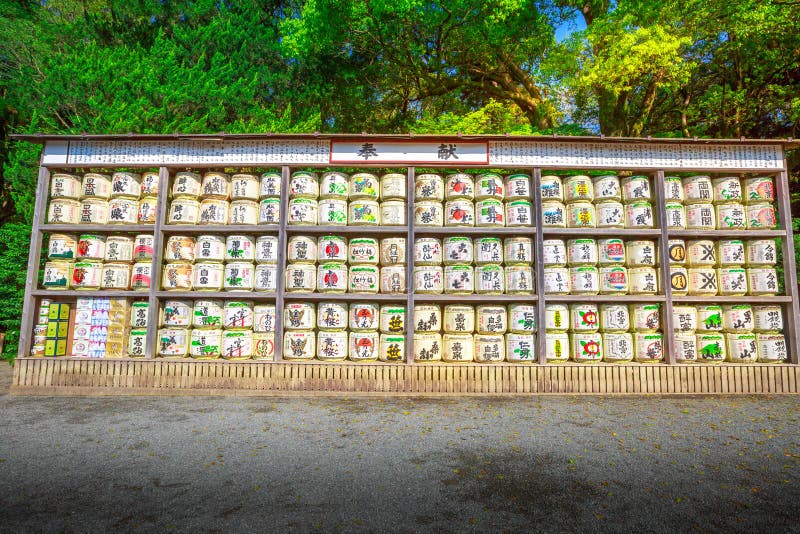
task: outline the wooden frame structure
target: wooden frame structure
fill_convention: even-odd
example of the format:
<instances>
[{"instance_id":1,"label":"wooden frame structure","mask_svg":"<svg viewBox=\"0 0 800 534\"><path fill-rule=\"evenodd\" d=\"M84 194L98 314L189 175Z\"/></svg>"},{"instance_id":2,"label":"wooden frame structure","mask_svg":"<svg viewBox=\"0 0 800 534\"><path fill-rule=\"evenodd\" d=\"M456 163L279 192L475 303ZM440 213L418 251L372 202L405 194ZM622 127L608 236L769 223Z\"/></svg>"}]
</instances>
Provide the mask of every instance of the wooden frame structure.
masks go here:
<instances>
[{"instance_id":1,"label":"wooden frame structure","mask_svg":"<svg viewBox=\"0 0 800 534\"><path fill-rule=\"evenodd\" d=\"M800 393L798 321L800 316L785 150L799 145L791 140L681 140L575 137L304 135L218 135L13 136L20 141L44 143L39 173L19 349L12 388L15 393L119 394L208 393L237 394L334 393L363 394L597 393ZM159 305L164 299L195 298L233 298L275 303L279 318L285 301L354 301L403 302L407 307L407 324L412 324L414 303L506 303L523 301L537 304L538 324L543 326L546 302L654 302L662 304L665 362L657 365L575 364L546 365L544 332L537 336L538 365L414 363L411 332L406 334L406 363L296 362L282 360L283 321L276 321L275 362L243 362L154 359ZM276 234L279 246L278 265L284 267L287 237L300 234L404 236L407 240L406 275L409 287L413 278L413 246L414 237L458 235L526 235L535 239L536 292L533 296L503 295L415 295L411 287L404 295L375 295L284 292L284 276L278 276L276 293L184 292L159 290L164 242L171 234ZM474 168L509 169L531 174L534 206L541 206L540 182L543 172L578 169L625 171L648 175L654 184L656 229L543 228L541 209L534 209L534 226L527 228L416 227L414 223L414 178L418 168ZM95 360L85 358L47 359L28 357L38 301L44 297L57 300L81 296L129 297L149 300L146 358ZM672 303L734 303L738 302L779 304L784 307L785 333L791 361L784 364L677 365L672 333ZM288 184L292 169L403 167L407 172L407 226L398 227L328 226L287 226ZM643 238L659 241L661 289L658 295L544 295L542 248L544 238L572 236ZM698 237L781 238L786 295L731 297L673 296L669 286L668 239ZM154 233L153 281L149 291L57 291L37 289L44 233L80 232L114 233L127 232ZM168 183L172 173L188 168L280 168L282 177L280 225L166 225ZM719 230L708 232L669 229L665 224L664 178L666 173L754 173L775 177L779 230ZM45 224L51 170L158 168L162 185L155 225L106 226ZM403 152L410 147L478 145L474 157L480 158L481 143L486 145L485 160L470 164L462 161L436 161L433 155ZM342 164L354 144L384 147L392 159Z\"/></svg>"}]
</instances>

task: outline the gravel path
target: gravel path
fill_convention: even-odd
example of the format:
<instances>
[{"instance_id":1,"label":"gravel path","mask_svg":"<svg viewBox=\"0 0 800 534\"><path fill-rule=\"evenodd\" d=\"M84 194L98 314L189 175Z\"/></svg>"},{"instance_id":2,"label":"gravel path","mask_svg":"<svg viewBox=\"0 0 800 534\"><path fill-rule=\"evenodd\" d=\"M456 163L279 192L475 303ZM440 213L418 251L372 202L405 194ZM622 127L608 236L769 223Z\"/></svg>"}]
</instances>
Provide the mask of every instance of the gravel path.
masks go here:
<instances>
[{"instance_id":1,"label":"gravel path","mask_svg":"<svg viewBox=\"0 0 800 534\"><path fill-rule=\"evenodd\" d=\"M8 368L2 363L0 377L0 531L40 531L311 531L483 531L496 529L550 531L797 531L800 526L800 400L796 397L634 397L628 398L564 397L434 399L114 398L43 398L7 396Z\"/></svg>"}]
</instances>

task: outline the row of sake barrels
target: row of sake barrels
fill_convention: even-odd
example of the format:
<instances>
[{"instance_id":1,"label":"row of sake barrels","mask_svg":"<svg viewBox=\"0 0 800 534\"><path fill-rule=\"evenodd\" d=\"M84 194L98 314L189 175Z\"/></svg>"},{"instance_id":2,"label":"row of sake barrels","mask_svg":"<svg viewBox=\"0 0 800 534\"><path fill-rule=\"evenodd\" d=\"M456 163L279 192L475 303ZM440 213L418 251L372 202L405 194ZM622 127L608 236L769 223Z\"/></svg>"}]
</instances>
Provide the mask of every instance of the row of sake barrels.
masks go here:
<instances>
[{"instance_id":1,"label":"row of sake barrels","mask_svg":"<svg viewBox=\"0 0 800 534\"><path fill-rule=\"evenodd\" d=\"M415 333L413 339L414 361L422 363L429 362L466 363L472 362L487 363L497 363L506 361L513 363L533 363L536 359L536 334L528 333L490 334L462 334Z\"/></svg>"},{"instance_id":2,"label":"row of sake barrels","mask_svg":"<svg viewBox=\"0 0 800 534\"><path fill-rule=\"evenodd\" d=\"M632 333L625 332L611 333L555 333L547 332L545 336L545 354L547 363L562 363L570 360L579 363L597 363L601 362L616 363L624 363L635 361L642 363L658 363L664 360L663 337L661 333L636 332Z\"/></svg>"},{"instance_id":3,"label":"row of sake barrels","mask_svg":"<svg viewBox=\"0 0 800 534\"><path fill-rule=\"evenodd\" d=\"M153 234L144 234L133 236L128 235L74 234L63 234L55 233L48 236L47 259L54 261L67 261L74 260L85 261L89 260L122 263L140 262L152 260L153 256Z\"/></svg>"},{"instance_id":4,"label":"row of sake barrels","mask_svg":"<svg viewBox=\"0 0 800 534\"><path fill-rule=\"evenodd\" d=\"M781 334L743 333L680 333L676 332L674 336L676 351L676 360L681 363L720 363L726 361L732 363L750 363L754 362L769 363L783 363L788 359L788 355L785 337Z\"/></svg>"},{"instance_id":5,"label":"row of sake barrels","mask_svg":"<svg viewBox=\"0 0 800 534\"><path fill-rule=\"evenodd\" d=\"M414 264L418 266L429 265L480 265L493 264L510 266L515 265L531 265L533 261L533 240L528 237L510 237L503 239L499 237L487 236L472 238L465 236L452 236L441 239L432 237L420 237L414 239Z\"/></svg>"},{"instance_id":6,"label":"row of sake barrels","mask_svg":"<svg viewBox=\"0 0 800 534\"><path fill-rule=\"evenodd\" d=\"M633 202L625 205L617 201L605 201L594 204L589 201L577 201L567 204L557 201L543 201L541 206L542 216L542 223L543 227L566 228L615 228L648 229L656 227L653 204L648 201Z\"/></svg>"},{"instance_id":7,"label":"row of sake barrels","mask_svg":"<svg viewBox=\"0 0 800 534\"><path fill-rule=\"evenodd\" d=\"M532 201L522 199L503 201L492 198L474 201L464 199L452 200L446 202L417 200L414 205L414 224L419 227L530 227L534 225Z\"/></svg>"},{"instance_id":8,"label":"row of sake barrels","mask_svg":"<svg viewBox=\"0 0 800 534\"><path fill-rule=\"evenodd\" d=\"M316 304L301 302L291 302L284 305L283 325L286 330L293 330L312 331L316 329L323 331L340 331L347 330L359 332L379 331L386 334L401 334L405 332L406 310L403 304L396 303L380 305L373 302L355 302L351 303L331 301Z\"/></svg>"},{"instance_id":9,"label":"row of sake barrels","mask_svg":"<svg viewBox=\"0 0 800 534\"><path fill-rule=\"evenodd\" d=\"M406 264L406 237L391 237L380 239L365 236L348 238L331 235L322 236L318 238L299 235L289 237L287 244L287 262L292 263L347 263L351 265L369 265L400 266Z\"/></svg>"},{"instance_id":10,"label":"row of sake barrels","mask_svg":"<svg viewBox=\"0 0 800 534\"><path fill-rule=\"evenodd\" d=\"M580 202L594 202L598 203L607 201L622 202L626 204L654 201L650 177L642 175L634 175L621 178L613 174L607 174L593 177L583 175L575 175L564 178L554 175L548 175L542 176L540 182L541 198L543 202L551 201L569 204Z\"/></svg>"},{"instance_id":11,"label":"row of sake barrels","mask_svg":"<svg viewBox=\"0 0 800 534\"><path fill-rule=\"evenodd\" d=\"M712 203L716 205L732 203L751 204L771 203L775 201L775 185L772 177L758 176L741 177L737 176L727 176L713 177L706 175L698 175L683 178L676 176L666 176L664 180L664 195L666 203L678 203L686 205Z\"/></svg>"},{"instance_id":12,"label":"row of sake barrels","mask_svg":"<svg viewBox=\"0 0 800 534\"><path fill-rule=\"evenodd\" d=\"M249 200L254 201L269 198L281 198L281 173L271 171L263 173L259 176L248 173L239 173L231 175L227 173L216 171L209 171L203 174L187 171L176 172L173 178L170 193L172 199L193 199Z\"/></svg>"},{"instance_id":13,"label":"row of sake barrels","mask_svg":"<svg viewBox=\"0 0 800 534\"><path fill-rule=\"evenodd\" d=\"M504 267L497 264L485 264L476 266L457 264L443 266L435 265L414 266L413 274L413 287L416 294L483 294L492 295L507 294L530 295L535 293L535 285L533 269L530 265L512 265Z\"/></svg>"},{"instance_id":14,"label":"row of sake barrels","mask_svg":"<svg viewBox=\"0 0 800 534\"><path fill-rule=\"evenodd\" d=\"M725 296L742 296L746 295L763 296L770 296L777 295L779 290L779 280L777 270L771 267L755 267L687 268L680 266L670 266L670 284L673 295L712 296L718 295Z\"/></svg>"},{"instance_id":15,"label":"row of sake barrels","mask_svg":"<svg viewBox=\"0 0 800 534\"><path fill-rule=\"evenodd\" d=\"M222 329L229 330L252 330L257 333L274 332L276 323L276 309L274 304L256 304L252 301L244 300L199 299L195 300L166 299L159 311L159 325L166 328ZM147 323L132 325L138 327L145 327Z\"/></svg>"},{"instance_id":16,"label":"row of sake barrels","mask_svg":"<svg viewBox=\"0 0 800 534\"><path fill-rule=\"evenodd\" d=\"M668 247L670 263L675 264L685 264L689 267L734 267L738 266L759 267L767 267L777 265L777 245L775 239L752 239L748 240L730 239L711 240L707 239L687 240L669 240Z\"/></svg>"},{"instance_id":17,"label":"row of sake barrels","mask_svg":"<svg viewBox=\"0 0 800 534\"><path fill-rule=\"evenodd\" d=\"M402 265L396 265L380 267L375 265L363 264L349 265L338 262L326 262L318 265L303 263L289 263L285 270L285 291L291 292L349 293L386 294L400 294L406 292L406 267Z\"/></svg>"},{"instance_id":18,"label":"row of sake barrels","mask_svg":"<svg viewBox=\"0 0 800 534\"><path fill-rule=\"evenodd\" d=\"M414 196L416 203L423 202L435 202L463 200L468 201L480 201L487 200L504 201L525 200L530 201L532 198L530 176L522 173L511 174L505 177L492 171L475 176L465 173L455 173L444 176L433 173L424 173L416 175L414 185Z\"/></svg>"},{"instance_id":19,"label":"row of sake barrels","mask_svg":"<svg viewBox=\"0 0 800 534\"><path fill-rule=\"evenodd\" d=\"M558 303L553 303L545 305L545 330L550 333L594 333L598 332L609 333L635 332L646 333L655 333L662 329L660 317L661 305L657 303L638 303L629 305L610 302L601 304L589 303L578 303L569 305Z\"/></svg>"},{"instance_id":20,"label":"row of sake barrels","mask_svg":"<svg viewBox=\"0 0 800 534\"><path fill-rule=\"evenodd\" d=\"M665 226L670 229L711 230L719 229L732 230L759 229L774 229L777 225L776 213L773 205L769 203L753 203L746 205L739 203L729 203L717 205L706 203L685 205L677 203L667 203L666 208L666 217Z\"/></svg>"},{"instance_id":21,"label":"row of sake barrels","mask_svg":"<svg viewBox=\"0 0 800 534\"><path fill-rule=\"evenodd\" d=\"M273 360L275 355L274 350L275 332L258 333L246 330L197 329L186 328L163 328L158 330L158 344L157 353L160 358L182 358L188 356L197 359L216 359L221 357L230 360ZM132 330L130 337L131 348L136 343L141 343L146 336L146 330Z\"/></svg>"},{"instance_id":22,"label":"row of sake barrels","mask_svg":"<svg viewBox=\"0 0 800 534\"><path fill-rule=\"evenodd\" d=\"M164 250L164 261L171 263L192 263L196 261L217 263L228 262L254 262L260 264L277 264L278 258L278 238L273 235L262 235L257 237L237 234L223 235L210 234L197 236L173 235L168 238Z\"/></svg>"},{"instance_id":23,"label":"row of sake barrels","mask_svg":"<svg viewBox=\"0 0 800 534\"><path fill-rule=\"evenodd\" d=\"M405 335L372 332L322 331L287 331L284 335L283 360L306 360L317 359L323 361L342 361L346 359L356 362L367 362L380 360L386 362L400 362L405 361Z\"/></svg>"},{"instance_id":24,"label":"row of sake barrels","mask_svg":"<svg viewBox=\"0 0 800 534\"><path fill-rule=\"evenodd\" d=\"M325 172L320 176L316 173L308 171L296 171L291 174L289 182L289 199L295 199L302 198L314 200L319 199L358 200L396 200L405 201L407 197L406 184L406 174L392 172L384 174L380 177L367 172L358 172L351 175L337 171Z\"/></svg>"},{"instance_id":25,"label":"row of sake barrels","mask_svg":"<svg viewBox=\"0 0 800 534\"><path fill-rule=\"evenodd\" d=\"M543 241L543 252L542 261L545 267L559 267L592 265L611 266L644 267L656 267L659 263L658 248L655 241L649 240L624 240L616 238L597 239L590 237L583 237L569 240L557 239L547 239Z\"/></svg>"},{"instance_id":26,"label":"row of sake barrels","mask_svg":"<svg viewBox=\"0 0 800 534\"><path fill-rule=\"evenodd\" d=\"M536 306L522 303L506 305L489 304L476 306L456 304L442 306L431 303L419 303L414 305L414 332L421 333L470 334L503 334L507 333L520 334L528 334L536 332Z\"/></svg>"},{"instance_id":27,"label":"row of sake barrels","mask_svg":"<svg viewBox=\"0 0 800 534\"><path fill-rule=\"evenodd\" d=\"M151 261L132 263L134 264L118 262L106 263L99 261L49 261L45 263L42 285L43 289L56 290L65 290L69 289L84 290L112 289L117 290L148 290L151 282Z\"/></svg>"},{"instance_id":28,"label":"row of sake barrels","mask_svg":"<svg viewBox=\"0 0 800 534\"><path fill-rule=\"evenodd\" d=\"M82 176L66 173L54 173L50 178L50 199L71 199L75 200L90 199L99 199L107 201L114 198L126 198L137 200L141 198L157 197L159 188L159 172L148 171L141 174L121 171L110 175L99 173L87 173Z\"/></svg>"},{"instance_id":29,"label":"row of sake barrels","mask_svg":"<svg viewBox=\"0 0 800 534\"><path fill-rule=\"evenodd\" d=\"M47 214L47 224L92 224L96 225L117 224L123 225L142 224L155 224L157 208L157 197L151 196L139 200L126 197L113 198L109 200L98 198L87 198L79 201L71 199L61 198L51 200Z\"/></svg>"},{"instance_id":30,"label":"row of sake barrels","mask_svg":"<svg viewBox=\"0 0 800 534\"><path fill-rule=\"evenodd\" d=\"M742 304L713 304L698 306L673 304L673 327L676 332L692 334L696 332L707 333L751 333L774 334L783 332L783 313L780 305L771 305L755 306L746 303Z\"/></svg>"},{"instance_id":31,"label":"row of sake barrels","mask_svg":"<svg viewBox=\"0 0 800 534\"><path fill-rule=\"evenodd\" d=\"M231 291L251 291L274 292L277 288L278 267L274 264L255 264L251 262L231 261L224 264L215 262L179 263L167 263L162 267L161 288L168 291L218 291L222 290Z\"/></svg>"},{"instance_id":32,"label":"row of sake barrels","mask_svg":"<svg viewBox=\"0 0 800 534\"><path fill-rule=\"evenodd\" d=\"M598 267L591 265L584 265L571 267L544 267L544 293L557 295L576 294L584 294L588 295L607 294L653 295L659 292L659 273L654 267L639 267L631 268L615 265L605 265Z\"/></svg>"}]
</instances>

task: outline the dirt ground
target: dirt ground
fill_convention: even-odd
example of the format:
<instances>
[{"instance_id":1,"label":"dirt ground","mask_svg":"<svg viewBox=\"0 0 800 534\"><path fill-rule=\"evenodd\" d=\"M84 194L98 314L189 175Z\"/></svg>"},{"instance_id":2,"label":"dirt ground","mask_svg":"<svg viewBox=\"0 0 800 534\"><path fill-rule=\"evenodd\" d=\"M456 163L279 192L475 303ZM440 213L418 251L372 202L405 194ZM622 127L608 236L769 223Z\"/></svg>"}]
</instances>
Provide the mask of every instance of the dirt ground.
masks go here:
<instances>
[{"instance_id":1,"label":"dirt ground","mask_svg":"<svg viewBox=\"0 0 800 534\"><path fill-rule=\"evenodd\" d=\"M372 532L524 530L547 531L745 531L796 532L800 523L800 411L797 397L527 397L442 399L298 398L58 398L9 396L10 370L3 362L0 373L0 531L106 532L111 531L341 531Z\"/></svg>"}]
</instances>

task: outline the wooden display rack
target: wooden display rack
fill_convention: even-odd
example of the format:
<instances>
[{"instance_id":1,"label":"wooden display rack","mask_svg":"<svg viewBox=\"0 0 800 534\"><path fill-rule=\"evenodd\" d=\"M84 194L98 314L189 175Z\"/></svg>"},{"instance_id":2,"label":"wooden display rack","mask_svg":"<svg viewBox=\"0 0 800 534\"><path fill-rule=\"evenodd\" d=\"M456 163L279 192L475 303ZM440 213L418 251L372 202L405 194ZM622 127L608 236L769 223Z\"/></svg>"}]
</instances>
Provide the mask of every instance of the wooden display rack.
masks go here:
<instances>
[{"instance_id":1,"label":"wooden display rack","mask_svg":"<svg viewBox=\"0 0 800 534\"><path fill-rule=\"evenodd\" d=\"M586 393L599 394L800 393L798 321L800 315L785 150L800 145L790 140L700 140L573 137L551 137L280 134L222 135L152 135L12 136L17 140L44 144L39 173L18 357L15 366L12 391L19 394L181 394L268 395L305 394L422 395ZM283 306L285 301L313 301L327 300L401 302L407 306L407 325L413 325L414 303L507 303L524 301L537 304L539 326L543 325L546 302L661 302L665 361L661 364L546 364L544 331L537 335L538 365L414 363L411 331L406 334L406 363L293 362L282 359ZM300 234L406 236L407 294L398 295L286 293L280 269L275 293L160 291L163 248L169 235L204 233L278 235L278 266L284 266L288 236ZM669 280L668 242L669 238L782 238L785 296L672 296L670 285L662 282L658 295L545 295L543 289L542 239L575 236L643 238L659 241L661 281ZM536 295L505 295L415 295L412 289L414 236L529 235L535 240ZM223 298L276 303L275 361L204 361L154 358L159 307L164 298ZM511 169L531 174L536 226L522 228L415 227L413 214L414 180L417 167ZM79 296L146 298L150 305L145 359L30 358L32 327L40 299ZM407 168L407 227L287 226L288 186L291 170L330 167ZM672 303L775 303L783 306L790 363L782 364L676 364L673 342ZM106 233L133 232L154 234L151 289L147 291L57 291L37 289L44 233L76 231ZM542 228L540 180L543 173L570 169L628 171L649 176L654 184L656 229L608 229ZM280 225L166 225L168 178L180 169L260 168L281 168L282 177ZM780 230L671 230L662 224L666 217L664 190L665 173L754 173L775 178ZM106 226L45 224L51 170L158 168L161 182L155 225Z\"/></svg>"}]
</instances>

